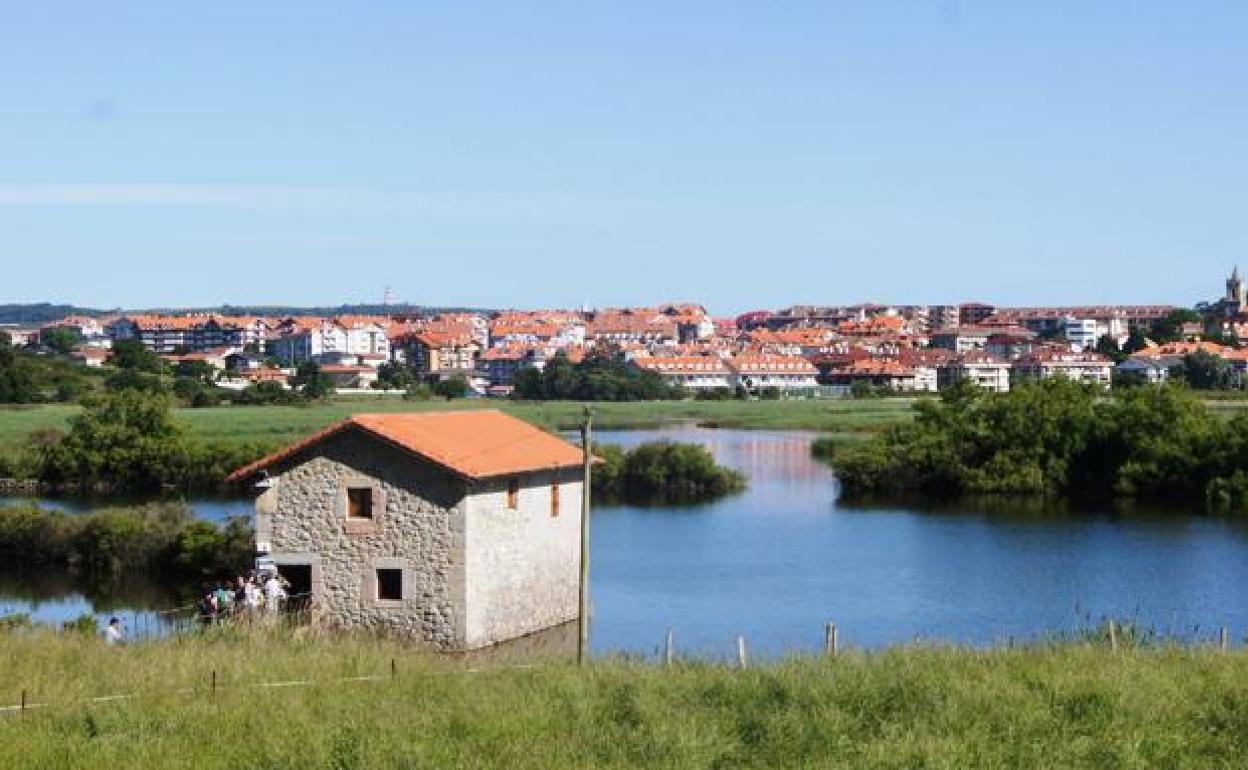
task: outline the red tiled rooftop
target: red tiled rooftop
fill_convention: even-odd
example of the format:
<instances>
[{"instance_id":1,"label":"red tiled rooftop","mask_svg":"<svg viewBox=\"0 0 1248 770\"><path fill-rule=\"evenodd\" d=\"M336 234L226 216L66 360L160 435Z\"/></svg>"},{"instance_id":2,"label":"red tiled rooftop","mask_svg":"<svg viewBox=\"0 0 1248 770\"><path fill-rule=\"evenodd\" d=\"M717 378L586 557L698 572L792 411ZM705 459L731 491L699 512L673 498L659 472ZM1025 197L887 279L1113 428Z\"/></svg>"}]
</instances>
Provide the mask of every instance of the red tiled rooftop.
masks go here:
<instances>
[{"instance_id":1,"label":"red tiled rooftop","mask_svg":"<svg viewBox=\"0 0 1248 770\"><path fill-rule=\"evenodd\" d=\"M494 410L453 412L359 414L333 425L305 439L233 472L227 481L242 481L264 469L291 458L344 431L360 430L444 468L466 479L474 480L547 469L578 467L583 461L582 449L526 422Z\"/></svg>"}]
</instances>

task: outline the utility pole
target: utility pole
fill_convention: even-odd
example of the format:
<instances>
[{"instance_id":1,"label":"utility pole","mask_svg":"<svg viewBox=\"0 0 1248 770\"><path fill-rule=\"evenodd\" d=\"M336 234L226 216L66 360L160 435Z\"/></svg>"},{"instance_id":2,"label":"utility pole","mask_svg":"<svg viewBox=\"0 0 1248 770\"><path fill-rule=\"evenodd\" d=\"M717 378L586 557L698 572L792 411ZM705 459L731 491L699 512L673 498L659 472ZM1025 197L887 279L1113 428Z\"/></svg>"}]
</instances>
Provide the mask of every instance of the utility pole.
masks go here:
<instances>
[{"instance_id":1,"label":"utility pole","mask_svg":"<svg viewBox=\"0 0 1248 770\"><path fill-rule=\"evenodd\" d=\"M581 429L583 453L583 479L581 521L581 543L579 589L578 635L577 660L579 666L587 659L589 630L589 604L588 597L589 585L591 482L592 462L592 427L593 409L585 404Z\"/></svg>"}]
</instances>

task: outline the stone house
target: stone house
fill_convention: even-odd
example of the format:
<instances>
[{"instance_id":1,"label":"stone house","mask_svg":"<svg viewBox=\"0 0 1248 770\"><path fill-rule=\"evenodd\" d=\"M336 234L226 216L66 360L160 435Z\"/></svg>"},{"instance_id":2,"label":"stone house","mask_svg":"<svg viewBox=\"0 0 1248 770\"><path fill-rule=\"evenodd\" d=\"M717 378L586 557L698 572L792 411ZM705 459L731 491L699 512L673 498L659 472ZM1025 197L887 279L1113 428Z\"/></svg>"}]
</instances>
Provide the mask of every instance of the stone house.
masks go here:
<instances>
[{"instance_id":1,"label":"stone house","mask_svg":"<svg viewBox=\"0 0 1248 770\"><path fill-rule=\"evenodd\" d=\"M339 628L369 628L421 639L440 650L476 649L576 620L578 611L583 455L579 447L499 411L356 415L232 473L231 481L256 481L263 490L256 502L257 551L274 562L296 592L310 592L316 621Z\"/></svg>"}]
</instances>

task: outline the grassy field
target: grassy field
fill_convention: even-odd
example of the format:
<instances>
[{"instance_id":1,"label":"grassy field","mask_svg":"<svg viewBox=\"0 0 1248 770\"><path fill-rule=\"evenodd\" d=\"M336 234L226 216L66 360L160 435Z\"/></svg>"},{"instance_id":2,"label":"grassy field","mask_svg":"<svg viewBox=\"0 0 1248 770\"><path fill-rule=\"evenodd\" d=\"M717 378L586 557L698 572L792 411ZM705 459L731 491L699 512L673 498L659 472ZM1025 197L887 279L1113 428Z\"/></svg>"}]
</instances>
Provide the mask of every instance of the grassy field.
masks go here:
<instances>
[{"instance_id":1,"label":"grassy field","mask_svg":"<svg viewBox=\"0 0 1248 770\"><path fill-rule=\"evenodd\" d=\"M595 403L595 424L601 428L645 428L686 420L723 427L761 429L808 429L852 436L910 419L910 398L861 400L722 402L687 402ZM580 424L582 405L573 401L536 403L470 400L415 402L389 397L375 397L352 400L337 400L306 406L227 407L175 410L194 438L288 442L356 412L499 408L550 429L570 429ZM0 448L22 442L33 430L44 428L64 429L79 407L62 405L0 408Z\"/></svg>"},{"instance_id":2,"label":"grassy field","mask_svg":"<svg viewBox=\"0 0 1248 770\"><path fill-rule=\"evenodd\" d=\"M650 428L685 421L726 428L789 430L798 429L817 431L844 442L864 438L884 428L911 420L912 398L890 398L886 399L698 402L694 401L663 402L595 403L595 425L600 428ZM580 424L582 405L577 402L525 402L468 400L415 402L389 397L368 397L336 400L305 406L231 407L174 410L178 419L186 425L192 438L267 442L278 444L292 441L351 414L362 412L497 408L550 429L571 429ZM48 428L64 429L79 407L59 404L27 407L0 407L0 450L20 443L34 430ZM1206 402L1210 409L1229 417L1248 407L1248 400L1213 399Z\"/></svg>"},{"instance_id":3,"label":"grassy field","mask_svg":"<svg viewBox=\"0 0 1248 770\"><path fill-rule=\"evenodd\" d=\"M916 648L783 662L742 671L709 663L679 663L671 670L633 662L599 662L584 670L558 663L470 670L463 664L432 659L381 641L237 637L106 649L98 641L38 633L0 638L0 688L5 706L17 703L22 688L39 708L0 716L0 768L433 768L733 767L954 768L1231 768L1248 763L1248 655L1172 648L1110 653L1104 646L1078 645L980 651ZM91 702L91 698L119 694L129 699ZM312 684L263 687L272 682ZM378 681L342 681L372 675ZM215 668L219 690L209 687Z\"/></svg>"}]
</instances>

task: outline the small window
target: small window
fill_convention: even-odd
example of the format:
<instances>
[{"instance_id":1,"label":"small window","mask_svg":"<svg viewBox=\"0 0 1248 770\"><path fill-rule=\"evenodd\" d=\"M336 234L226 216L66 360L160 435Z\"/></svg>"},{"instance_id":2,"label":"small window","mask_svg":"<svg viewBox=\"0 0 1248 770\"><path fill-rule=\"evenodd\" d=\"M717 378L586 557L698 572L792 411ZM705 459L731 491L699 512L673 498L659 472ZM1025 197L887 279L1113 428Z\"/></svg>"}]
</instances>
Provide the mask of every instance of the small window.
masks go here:
<instances>
[{"instance_id":1,"label":"small window","mask_svg":"<svg viewBox=\"0 0 1248 770\"><path fill-rule=\"evenodd\" d=\"M386 569L377 569L377 599L383 601L403 601L403 590L402 569L388 568Z\"/></svg>"},{"instance_id":2,"label":"small window","mask_svg":"<svg viewBox=\"0 0 1248 770\"><path fill-rule=\"evenodd\" d=\"M551 484L551 517L558 517L560 510L560 485L556 482Z\"/></svg>"},{"instance_id":3,"label":"small window","mask_svg":"<svg viewBox=\"0 0 1248 770\"><path fill-rule=\"evenodd\" d=\"M515 478L509 480L507 492L507 507L512 510L518 510L519 480Z\"/></svg>"},{"instance_id":4,"label":"small window","mask_svg":"<svg viewBox=\"0 0 1248 770\"><path fill-rule=\"evenodd\" d=\"M347 519L373 520L373 490L367 487L347 488Z\"/></svg>"}]
</instances>

